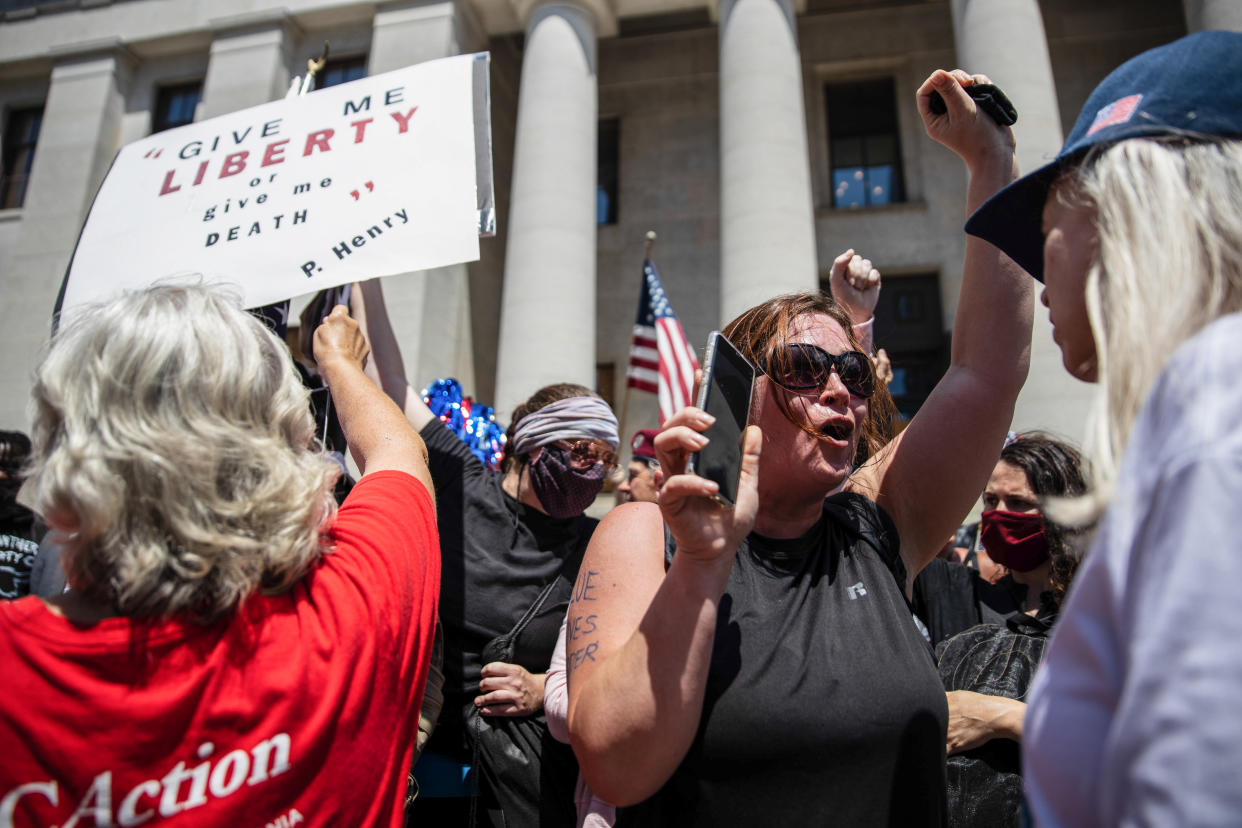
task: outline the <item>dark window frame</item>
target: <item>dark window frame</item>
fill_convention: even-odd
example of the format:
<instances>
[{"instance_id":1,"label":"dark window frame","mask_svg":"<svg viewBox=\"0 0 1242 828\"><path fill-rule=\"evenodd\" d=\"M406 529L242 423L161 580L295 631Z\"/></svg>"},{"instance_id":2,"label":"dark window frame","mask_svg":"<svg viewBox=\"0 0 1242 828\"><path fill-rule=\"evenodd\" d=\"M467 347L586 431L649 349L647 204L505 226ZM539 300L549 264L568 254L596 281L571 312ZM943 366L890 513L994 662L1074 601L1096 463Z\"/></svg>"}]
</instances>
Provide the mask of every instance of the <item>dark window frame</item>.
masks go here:
<instances>
[{"instance_id":1,"label":"dark window frame","mask_svg":"<svg viewBox=\"0 0 1242 828\"><path fill-rule=\"evenodd\" d=\"M885 349L891 361L895 376L889 390L902 418L908 420L918 411L948 367L951 337L943 328L939 273L934 270L884 276L884 288L874 312L874 347ZM829 278L825 275L820 284L821 291L830 292Z\"/></svg>"},{"instance_id":2,"label":"dark window frame","mask_svg":"<svg viewBox=\"0 0 1242 828\"><path fill-rule=\"evenodd\" d=\"M0 209L20 209L24 204L41 130L45 104L33 106L11 108L5 113L2 157L0 161Z\"/></svg>"},{"instance_id":3,"label":"dark window frame","mask_svg":"<svg viewBox=\"0 0 1242 828\"><path fill-rule=\"evenodd\" d=\"M315 82L315 90L323 89L360 79L368 76L368 55L363 53L330 58L316 75Z\"/></svg>"},{"instance_id":4,"label":"dark window frame","mask_svg":"<svg viewBox=\"0 0 1242 828\"><path fill-rule=\"evenodd\" d=\"M194 122L198 104L202 101L203 79L197 80L161 85L157 87L151 118L151 135ZM191 97L194 101L188 108L188 119L186 116L187 102Z\"/></svg>"},{"instance_id":5,"label":"dark window frame","mask_svg":"<svg viewBox=\"0 0 1242 828\"><path fill-rule=\"evenodd\" d=\"M620 139L620 119L616 117L599 119L597 126L597 184L596 227L616 225L619 220Z\"/></svg>"},{"instance_id":6,"label":"dark window frame","mask_svg":"<svg viewBox=\"0 0 1242 828\"><path fill-rule=\"evenodd\" d=\"M906 199L900 125L896 104L896 79L890 75L849 81L824 83L828 152L828 175L832 206L836 209L863 209L904 203Z\"/></svg>"}]
</instances>

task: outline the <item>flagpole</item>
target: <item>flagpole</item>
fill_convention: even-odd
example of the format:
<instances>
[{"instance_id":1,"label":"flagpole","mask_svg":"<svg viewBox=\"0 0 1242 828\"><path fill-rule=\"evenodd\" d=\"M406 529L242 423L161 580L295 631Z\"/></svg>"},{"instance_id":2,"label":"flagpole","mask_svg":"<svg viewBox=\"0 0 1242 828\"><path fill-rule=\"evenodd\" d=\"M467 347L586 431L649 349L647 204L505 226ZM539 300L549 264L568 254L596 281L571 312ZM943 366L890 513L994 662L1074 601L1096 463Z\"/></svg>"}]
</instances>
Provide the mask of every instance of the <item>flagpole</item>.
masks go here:
<instances>
[{"instance_id":1,"label":"flagpole","mask_svg":"<svg viewBox=\"0 0 1242 828\"><path fill-rule=\"evenodd\" d=\"M628 410L631 388L627 375L619 419L619 438L628 449L626 425L628 417ZM645 237L644 263L650 259L653 246L658 235L652 230L648 230Z\"/></svg>"}]
</instances>

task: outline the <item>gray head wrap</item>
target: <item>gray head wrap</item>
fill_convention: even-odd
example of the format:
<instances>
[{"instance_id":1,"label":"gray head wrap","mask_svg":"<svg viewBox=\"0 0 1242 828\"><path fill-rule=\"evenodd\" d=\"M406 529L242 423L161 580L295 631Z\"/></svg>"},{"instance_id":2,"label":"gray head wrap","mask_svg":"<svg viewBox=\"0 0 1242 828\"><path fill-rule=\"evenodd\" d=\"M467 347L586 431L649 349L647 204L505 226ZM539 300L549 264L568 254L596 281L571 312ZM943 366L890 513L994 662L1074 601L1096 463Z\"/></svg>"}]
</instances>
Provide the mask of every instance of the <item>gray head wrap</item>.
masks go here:
<instances>
[{"instance_id":1,"label":"gray head wrap","mask_svg":"<svg viewBox=\"0 0 1242 828\"><path fill-rule=\"evenodd\" d=\"M579 396L557 401L529 414L520 421L515 429L511 451L516 455L525 454L535 449L563 439L591 439L606 442L614 452L619 448L618 422L609 405L597 397Z\"/></svg>"}]
</instances>

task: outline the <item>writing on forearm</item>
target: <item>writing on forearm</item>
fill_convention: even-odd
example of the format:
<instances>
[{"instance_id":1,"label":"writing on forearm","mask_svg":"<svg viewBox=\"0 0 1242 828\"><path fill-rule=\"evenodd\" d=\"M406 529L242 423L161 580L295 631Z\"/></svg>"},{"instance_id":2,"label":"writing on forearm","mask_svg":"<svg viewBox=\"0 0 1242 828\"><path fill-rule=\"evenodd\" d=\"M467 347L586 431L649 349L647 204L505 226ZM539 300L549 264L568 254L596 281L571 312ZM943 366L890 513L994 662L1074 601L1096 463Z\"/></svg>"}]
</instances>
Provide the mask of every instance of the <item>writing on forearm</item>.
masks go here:
<instances>
[{"instance_id":1,"label":"writing on forearm","mask_svg":"<svg viewBox=\"0 0 1242 828\"><path fill-rule=\"evenodd\" d=\"M574 586L571 598L571 603L577 603L581 601L592 601L596 600L592 592L598 586L594 582L598 577L600 573L596 571L582 570L579 573Z\"/></svg>"},{"instance_id":2,"label":"writing on forearm","mask_svg":"<svg viewBox=\"0 0 1242 828\"><path fill-rule=\"evenodd\" d=\"M597 587L596 580L600 573L596 571L582 570L579 574L574 586L566 632L567 638L567 668L570 673L587 661L595 661L595 655L598 650L598 643L594 637L598 629L597 615L590 613L590 606L583 606L595 601L594 591Z\"/></svg>"}]
</instances>

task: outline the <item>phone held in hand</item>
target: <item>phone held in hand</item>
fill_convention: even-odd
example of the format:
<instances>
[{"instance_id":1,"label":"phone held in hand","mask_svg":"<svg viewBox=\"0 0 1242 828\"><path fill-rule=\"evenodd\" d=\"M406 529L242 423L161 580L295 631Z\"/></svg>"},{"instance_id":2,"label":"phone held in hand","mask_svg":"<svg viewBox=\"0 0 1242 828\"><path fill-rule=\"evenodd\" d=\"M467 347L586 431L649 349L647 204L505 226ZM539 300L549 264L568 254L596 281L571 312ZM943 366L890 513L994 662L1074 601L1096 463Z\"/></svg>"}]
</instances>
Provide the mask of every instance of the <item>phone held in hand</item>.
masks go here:
<instances>
[{"instance_id":1,"label":"phone held in hand","mask_svg":"<svg viewBox=\"0 0 1242 828\"><path fill-rule=\"evenodd\" d=\"M1017 117L1016 109L1004 93L995 84L983 84L977 83L964 88L968 95L1000 126L1010 126L1016 123ZM947 112L947 106L940 92L932 91L929 101L929 107L933 114L942 115Z\"/></svg>"},{"instance_id":2,"label":"phone held in hand","mask_svg":"<svg viewBox=\"0 0 1242 828\"><path fill-rule=\"evenodd\" d=\"M715 421L704 434L710 441L703 449L691 455L687 465L687 471L716 482L720 486L715 499L731 507L736 501L741 462L741 438L747 425L756 371L755 366L744 356L718 331L713 331L709 336L697 406L714 417Z\"/></svg>"}]
</instances>

